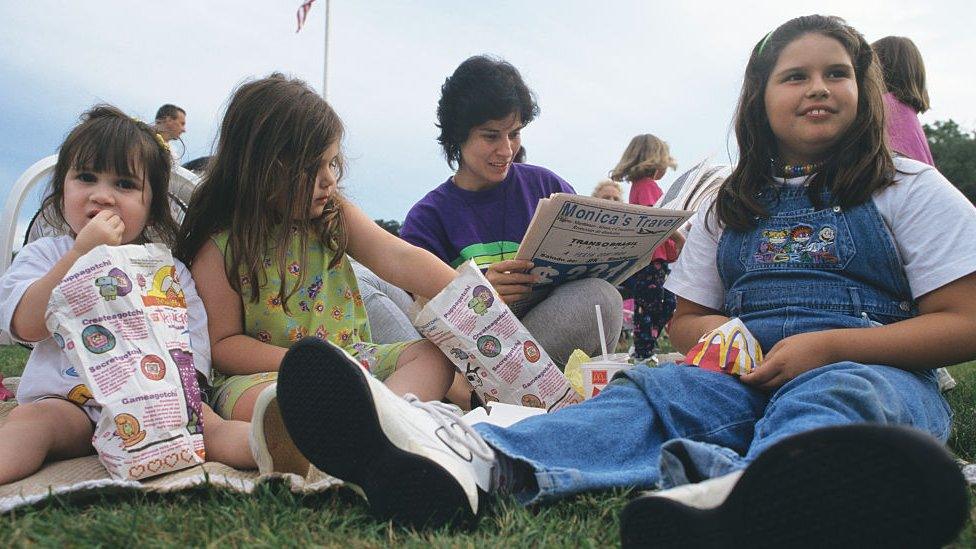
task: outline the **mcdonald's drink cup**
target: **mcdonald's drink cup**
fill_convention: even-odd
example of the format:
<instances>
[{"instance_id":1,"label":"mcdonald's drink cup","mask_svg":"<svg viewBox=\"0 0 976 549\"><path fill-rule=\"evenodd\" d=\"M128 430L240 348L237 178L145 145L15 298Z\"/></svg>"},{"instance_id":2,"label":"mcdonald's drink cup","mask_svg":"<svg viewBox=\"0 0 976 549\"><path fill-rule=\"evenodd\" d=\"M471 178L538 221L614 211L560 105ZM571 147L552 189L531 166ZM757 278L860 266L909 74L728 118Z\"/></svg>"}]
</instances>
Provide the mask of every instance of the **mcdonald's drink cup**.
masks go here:
<instances>
[{"instance_id":1,"label":"mcdonald's drink cup","mask_svg":"<svg viewBox=\"0 0 976 549\"><path fill-rule=\"evenodd\" d=\"M629 369L634 366L628 362L628 356L625 352L620 354L610 355L604 358L597 358L581 365L584 395L586 399L592 398L602 392L606 386L617 372Z\"/></svg>"}]
</instances>

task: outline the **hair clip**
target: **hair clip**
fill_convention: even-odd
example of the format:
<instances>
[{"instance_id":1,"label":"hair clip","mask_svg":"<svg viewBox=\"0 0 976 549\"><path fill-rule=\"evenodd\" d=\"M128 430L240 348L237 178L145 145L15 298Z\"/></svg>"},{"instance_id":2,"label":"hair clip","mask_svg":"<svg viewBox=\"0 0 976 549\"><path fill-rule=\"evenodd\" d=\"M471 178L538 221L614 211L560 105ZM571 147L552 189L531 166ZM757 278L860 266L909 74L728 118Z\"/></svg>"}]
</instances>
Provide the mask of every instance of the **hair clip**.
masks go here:
<instances>
[{"instance_id":1,"label":"hair clip","mask_svg":"<svg viewBox=\"0 0 976 549\"><path fill-rule=\"evenodd\" d=\"M154 133L155 138L156 140L159 144L165 151L170 152L170 147L168 143L167 143L160 133Z\"/></svg>"},{"instance_id":2,"label":"hair clip","mask_svg":"<svg viewBox=\"0 0 976 549\"><path fill-rule=\"evenodd\" d=\"M761 56L763 51L770 39L773 33L773 31L771 31L766 34L764 38L761 42L758 49L757 55Z\"/></svg>"}]
</instances>

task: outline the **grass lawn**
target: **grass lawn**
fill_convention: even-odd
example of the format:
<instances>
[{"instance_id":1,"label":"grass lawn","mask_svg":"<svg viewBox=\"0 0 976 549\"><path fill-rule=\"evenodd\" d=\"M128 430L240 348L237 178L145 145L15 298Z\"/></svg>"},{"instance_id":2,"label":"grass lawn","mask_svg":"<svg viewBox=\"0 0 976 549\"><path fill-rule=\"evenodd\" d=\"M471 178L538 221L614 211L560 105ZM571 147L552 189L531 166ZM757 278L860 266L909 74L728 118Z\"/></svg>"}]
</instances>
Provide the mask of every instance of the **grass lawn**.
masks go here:
<instances>
[{"instance_id":1,"label":"grass lawn","mask_svg":"<svg viewBox=\"0 0 976 549\"><path fill-rule=\"evenodd\" d=\"M402 544L408 546L478 547L491 546L610 546L619 544L618 514L631 495L627 492L590 494L542 508L524 509L508 499L497 500L493 509L474 532L454 533L443 531L420 534L374 521L367 513L365 504L349 492L302 498L279 485L265 485L249 496L209 488L167 496L128 495L97 498L84 502L55 501L39 507L18 510L0 518L0 547L33 546L143 545L148 546L305 546L309 545L369 547ZM955 431L948 444L957 455L969 461L976 461L976 361L951 368L960 385L948 395L955 414ZM5 376L18 376L26 359L26 350L0 346L0 372ZM976 516L971 512L970 521L953 547L976 547Z\"/></svg>"}]
</instances>

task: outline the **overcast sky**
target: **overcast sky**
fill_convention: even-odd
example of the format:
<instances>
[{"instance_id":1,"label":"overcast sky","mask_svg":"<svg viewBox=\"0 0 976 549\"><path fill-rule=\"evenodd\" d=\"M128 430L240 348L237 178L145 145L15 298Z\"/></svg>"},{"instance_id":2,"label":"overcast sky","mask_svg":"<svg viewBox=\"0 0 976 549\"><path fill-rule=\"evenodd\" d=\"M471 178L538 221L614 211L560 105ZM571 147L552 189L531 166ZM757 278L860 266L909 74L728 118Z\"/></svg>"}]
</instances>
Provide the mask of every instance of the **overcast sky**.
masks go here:
<instances>
[{"instance_id":1,"label":"overcast sky","mask_svg":"<svg viewBox=\"0 0 976 549\"><path fill-rule=\"evenodd\" d=\"M804 2L714 1L702 2L542 0L498 1L453 1L333 0L328 98L347 125L344 149L350 160L345 192L374 218L402 220L411 205L451 174L436 143L435 108L441 83L461 61L472 55L490 52L513 63L536 94L542 113L522 134L529 162L551 168L584 194L614 165L633 134L651 132L668 141L681 171L708 154L727 163L734 142L728 130L748 53L764 34L793 16L815 13L840 15L872 41L890 34L912 37L925 58L932 110L922 116L923 123L952 118L968 129L976 128L976 11L971 0L923 2L902 0L884 2L855 0ZM81 112L96 102L109 102L149 122L160 103L177 103L189 112L183 162L210 152L226 99L238 83L277 70L302 78L318 90L322 85L325 0L315 2L302 33L295 34L297 0L202 0L69 2L33 0L0 2L0 197L5 199L14 180L35 161L54 152Z\"/></svg>"}]
</instances>

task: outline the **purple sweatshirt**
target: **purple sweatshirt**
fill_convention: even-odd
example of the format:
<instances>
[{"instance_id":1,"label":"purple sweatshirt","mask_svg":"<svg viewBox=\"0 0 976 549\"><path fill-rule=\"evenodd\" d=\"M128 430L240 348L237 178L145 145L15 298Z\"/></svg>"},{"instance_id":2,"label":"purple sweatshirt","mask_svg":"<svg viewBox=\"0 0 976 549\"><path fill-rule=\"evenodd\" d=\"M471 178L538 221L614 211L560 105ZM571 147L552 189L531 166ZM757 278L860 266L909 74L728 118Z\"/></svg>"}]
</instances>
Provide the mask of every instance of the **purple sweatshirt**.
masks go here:
<instances>
[{"instance_id":1,"label":"purple sweatshirt","mask_svg":"<svg viewBox=\"0 0 976 549\"><path fill-rule=\"evenodd\" d=\"M453 267L473 258L482 270L500 260L514 258L517 250L540 199L559 192L576 194L566 181L545 168L524 164L512 164L507 177L498 185L485 191L469 191L457 187L450 178L425 196L410 209L399 234L406 241L428 250Z\"/></svg>"}]
</instances>

